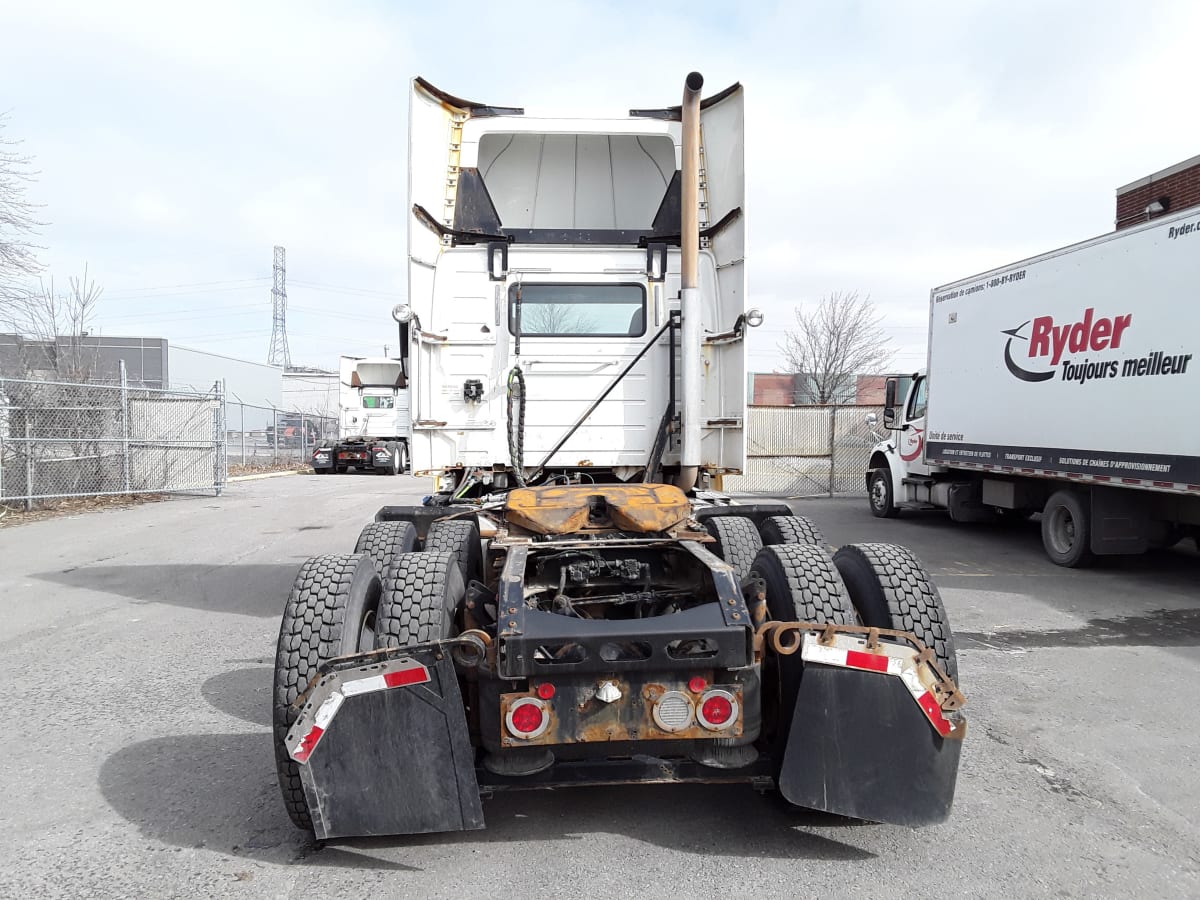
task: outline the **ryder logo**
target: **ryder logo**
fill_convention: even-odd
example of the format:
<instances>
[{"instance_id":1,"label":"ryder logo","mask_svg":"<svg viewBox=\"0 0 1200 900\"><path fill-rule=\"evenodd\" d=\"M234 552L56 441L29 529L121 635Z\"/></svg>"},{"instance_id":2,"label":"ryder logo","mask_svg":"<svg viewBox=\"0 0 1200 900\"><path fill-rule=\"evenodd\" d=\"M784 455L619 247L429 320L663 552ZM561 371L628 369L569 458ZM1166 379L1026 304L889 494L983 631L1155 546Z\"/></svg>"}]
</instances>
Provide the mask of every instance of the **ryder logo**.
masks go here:
<instances>
[{"instance_id":1,"label":"ryder logo","mask_svg":"<svg viewBox=\"0 0 1200 900\"><path fill-rule=\"evenodd\" d=\"M1096 318L1094 308L1088 308L1080 320L1057 325L1052 316L1041 316L1003 332L1009 337L1004 350L1005 365L1013 376L1028 382L1045 382L1055 377L1055 367L1062 363L1064 354L1071 354L1120 349L1123 334L1131 323L1133 314ZM1089 363L1086 359L1082 367L1068 362L1063 364L1063 380L1084 380L1102 376L1100 369L1106 374L1115 367L1115 363ZM1050 369L1034 369L1022 367L1013 357L1013 343L1014 339L1028 342L1027 359L1049 364ZM1025 327L1032 325L1029 337L1022 333ZM1088 370L1094 370L1089 377ZM1073 370L1082 369L1078 374Z\"/></svg>"}]
</instances>

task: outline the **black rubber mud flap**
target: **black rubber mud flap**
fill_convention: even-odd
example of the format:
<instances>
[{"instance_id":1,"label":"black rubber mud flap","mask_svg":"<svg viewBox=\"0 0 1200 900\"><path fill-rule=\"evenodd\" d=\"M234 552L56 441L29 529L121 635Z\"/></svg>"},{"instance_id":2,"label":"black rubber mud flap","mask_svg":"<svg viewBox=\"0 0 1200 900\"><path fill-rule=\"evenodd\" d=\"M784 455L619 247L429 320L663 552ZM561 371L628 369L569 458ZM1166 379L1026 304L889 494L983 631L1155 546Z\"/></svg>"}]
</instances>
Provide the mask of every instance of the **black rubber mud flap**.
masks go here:
<instances>
[{"instance_id":1,"label":"black rubber mud flap","mask_svg":"<svg viewBox=\"0 0 1200 900\"><path fill-rule=\"evenodd\" d=\"M805 667L779 778L779 789L786 800L795 805L863 820L907 826L924 826L946 821L952 805L962 740L944 739L936 731L899 678L810 664Z\"/></svg>"},{"instance_id":2,"label":"black rubber mud flap","mask_svg":"<svg viewBox=\"0 0 1200 900\"><path fill-rule=\"evenodd\" d=\"M406 655L428 668L429 681L393 689L347 694L305 764L299 766L315 834L319 840L340 837L427 833L483 829L484 823L466 717L454 668L448 654L413 648ZM366 668L343 670L337 675L343 690L353 680L372 673Z\"/></svg>"}]
</instances>

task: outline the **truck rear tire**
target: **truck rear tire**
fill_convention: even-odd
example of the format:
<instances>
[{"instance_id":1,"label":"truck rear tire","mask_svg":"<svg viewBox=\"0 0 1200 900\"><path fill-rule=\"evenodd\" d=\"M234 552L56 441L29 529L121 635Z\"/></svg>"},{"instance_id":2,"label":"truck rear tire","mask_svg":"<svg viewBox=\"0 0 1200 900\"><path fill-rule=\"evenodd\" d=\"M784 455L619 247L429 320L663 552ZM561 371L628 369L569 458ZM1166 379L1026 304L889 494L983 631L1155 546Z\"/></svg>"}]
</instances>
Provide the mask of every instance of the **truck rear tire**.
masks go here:
<instances>
[{"instance_id":1,"label":"truck rear tire","mask_svg":"<svg viewBox=\"0 0 1200 900\"><path fill-rule=\"evenodd\" d=\"M1091 537L1090 503L1088 498L1073 490L1059 490L1050 496L1042 512L1041 529L1044 548L1051 561L1058 565L1066 567L1086 567L1095 561L1090 547Z\"/></svg>"},{"instance_id":2,"label":"truck rear tire","mask_svg":"<svg viewBox=\"0 0 1200 900\"><path fill-rule=\"evenodd\" d=\"M444 519L432 522L426 536L423 549L427 552L453 552L458 558L460 567L465 584L482 580L482 551L479 531L476 522L471 519Z\"/></svg>"},{"instance_id":3,"label":"truck rear tire","mask_svg":"<svg viewBox=\"0 0 1200 900\"><path fill-rule=\"evenodd\" d=\"M872 473L868 498L872 514L877 517L884 518L892 518L897 516L899 511L895 503L891 473L889 469L875 469Z\"/></svg>"},{"instance_id":4,"label":"truck rear tire","mask_svg":"<svg viewBox=\"0 0 1200 900\"><path fill-rule=\"evenodd\" d=\"M321 664L339 656L373 648L381 591L380 580L370 559L364 554L319 556L307 561L297 575L284 611L279 634L274 672L273 705L273 735L278 781L289 816L299 828L311 830L312 824L297 765L288 755L284 741L300 711L292 703L306 690Z\"/></svg>"},{"instance_id":5,"label":"truck rear tire","mask_svg":"<svg viewBox=\"0 0 1200 900\"><path fill-rule=\"evenodd\" d=\"M934 652L937 662L948 677L957 682L958 675L956 655L949 619L938 591L919 560L905 547L884 543L847 544L834 554L834 562L843 579L863 625L909 632Z\"/></svg>"},{"instance_id":6,"label":"truck rear tire","mask_svg":"<svg viewBox=\"0 0 1200 900\"><path fill-rule=\"evenodd\" d=\"M379 613L376 621L375 648L396 648L448 638L454 635L456 615L465 598L465 585L457 555L451 552L414 552L395 557L384 580Z\"/></svg>"},{"instance_id":7,"label":"truck rear tire","mask_svg":"<svg viewBox=\"0 0 1200 900\"><path fill-rule=\"evenodd\" d=\"M842 579L828 553L821 547L805 543L766 545L759 552L750 568L751 575L762 580L765 587L767 610L772 620L855 625L854 609ZM788 656L770 655L764 672L763 691L764 712L763 727L777 765L781 763L792 722L803 668L800 653ZM777 690L769 688L773 679Z\"/></svg>"},{"instance_id":8,"label":"truck rear tire","mask_svg":"<svg viewBox=\"0 0 1200 900\"><path fill-rule=\"evenodd\" d=\"M773 516L765 519L760 526L760 534L763 545L798 543L805 543L824 547L824 538L818 527L809 518L802 516Z\"/></svg>"},{"instance_id":9,"label":"truck rear tire","mask_svg":"<svg viewBox=\"0 0 1200 900\"><path fill-rule=\"evenodd\" d=\"M745 578L763 547L763 542L752 520L741 516L713 516L703 520L704 527L716 542L708 548L734 569L735 576L740 580Z\"/></svg>"},{"instance_id":10,"label":"truck rear tire","mask_svg":"<svg viewBox=\"0 0 1200 900\"><path fill-rule=\"evenodd\" d=\"M386 574L394 558L400 554L414 551L417 541L416 527L409 521L381 521L368 523L361 532L354 550L355 553L365 553L372 559L381 578Z\"/></svg>"}]
</instances>

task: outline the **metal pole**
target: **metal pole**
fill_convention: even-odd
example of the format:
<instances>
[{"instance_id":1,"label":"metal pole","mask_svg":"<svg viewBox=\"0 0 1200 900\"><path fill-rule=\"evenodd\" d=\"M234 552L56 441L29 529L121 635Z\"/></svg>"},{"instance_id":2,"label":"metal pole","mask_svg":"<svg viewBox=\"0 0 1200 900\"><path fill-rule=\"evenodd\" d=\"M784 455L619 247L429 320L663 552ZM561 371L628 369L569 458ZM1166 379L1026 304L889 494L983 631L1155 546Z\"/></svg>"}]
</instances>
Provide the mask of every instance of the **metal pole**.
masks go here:
<instances>
[{"instance_id":1,"label":"metal pole","mask_svg":"<svg viewBox=\"0 0 1200 900\"><path fill-rule=\"evenodd\" d=\"M221 379L219 383L221 394L221 419L219 424L221 464L226 478L228 473L228 424L226 379ZM225 478L218 476L217 482L222 484Z\"/></svg>"},{"instance_id":2,"label":"metal pole","mask_svg":"<svg viewBox=\"0 0 1200 900\"><path fill-rule=\"evenodd\" d=\"M128 493L131 489L131 473L129 423L129 400L126 362L122 359L119 363L121 394L122 426L122 458L124 490Z\"/></svg>"},{"instance_id":3,"label":"metal pole","mask_svg":"<svg viewBox=\"0 0 1200 900\"><path fill-rule=\"evenodd\" d=\"M278 464L279 431L278 433L278 409L273 407L272 448L272 460L274 464Z\"/></svg>"},{"instance_id":4,"label":"metal pole","mask_svg":"<svg viewBox=\"0 0 1200 900\"><path fill-rule=\"evenodd\" d=\"M31 425L30 424L27 410L24 430L25 436L26 480L26 490L25 509L28 511L33 509L33 502L32 498L34 493L32 447Z\"/></svg>"},{"instance_id":5,"label":"metal pole","mask_svg":"<svg viewBox=\"0 0 1200 900\"><path fill-rule=\"evenodd\" d=\"M702 454L701 408L703 391L701 300L698 281L700 149L700 93L704 80L698 72L687 75L681 110L682 129L681 226L681 280L680 303L682 318L681 341L681 368L683 399L681 460L677 485L687 493L697 484Z\"/></svg>"},{"instance_id":6,"label":"metal pole","mask_svg":"<svg viewBox=\"0 0 1200 900\"><path fill-rule=\"evenodd\" d=\"M837 405L830 406L829 427L829 439L828 443L829 457L829 470L828 495L832 498L834 494L835 470L834 456L835 448L835 439L837 415Z\"/></svg>"},{"instance_id":7,"label":"metal pole","mask_svg":"<svg viewBox=\"0 0 1200 900\"><path fill-rule=\"evenodd\" d=\"M244 402L239 401L240 417L240 448L241 458L240 460L242 465L246 464L245 420L244 412L245 408Z\"/></svg>"},{"instance_id":8,"label":"metal pole","mask_svg":"<svg viewBox=\"0 0 1200 900\"><path fill-rule=\"evenodd\" d=\"M301 413L301 462L307 457L308 444L307 439L307 421L306 414Z\"/></svg>"}]
</instances>

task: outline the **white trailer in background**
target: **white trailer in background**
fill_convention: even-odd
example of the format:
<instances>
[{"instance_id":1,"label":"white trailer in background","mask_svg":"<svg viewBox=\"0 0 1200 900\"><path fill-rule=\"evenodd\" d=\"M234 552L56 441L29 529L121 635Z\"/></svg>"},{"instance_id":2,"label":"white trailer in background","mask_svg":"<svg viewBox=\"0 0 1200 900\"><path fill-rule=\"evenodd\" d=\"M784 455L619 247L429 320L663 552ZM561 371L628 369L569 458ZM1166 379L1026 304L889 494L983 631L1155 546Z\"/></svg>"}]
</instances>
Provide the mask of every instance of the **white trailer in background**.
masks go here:
<instances>
[{"instance_id":1,"label":"white trailer in background","mask_svg":"<svg viewBox=\"0 0 1200 900\"><path fill-rule=\"evenodd\" d=\"M889 381L885 424L896 432L874 450L866 478L872 512L881 517L903 509L946 508L956 522L1042 514L1042 538L1050 559L1063 566L1084 566L1096 555L1133 554L1200 534L1200 422L1195 415L1200 389L1200 214L1192 209L933 289L930 300L930 340L927 372L916 375L901 406L894 381Z\"/></svg>"},{"instance_id":2,"label":"white trailer in background","mask_svg":"<svg viewBox=\"0 0 1200 900\"><path fill-rule=\"evenodd\" d=\"M338 442L321 444L313 452L311 463L316 473L345 472L350 466L360 471L373 471L380 474L398 474L408 468L410 457L411 425L407 364L407 358L341 356L339 369L340 389Z\"/></svg>"}]
</instances>

